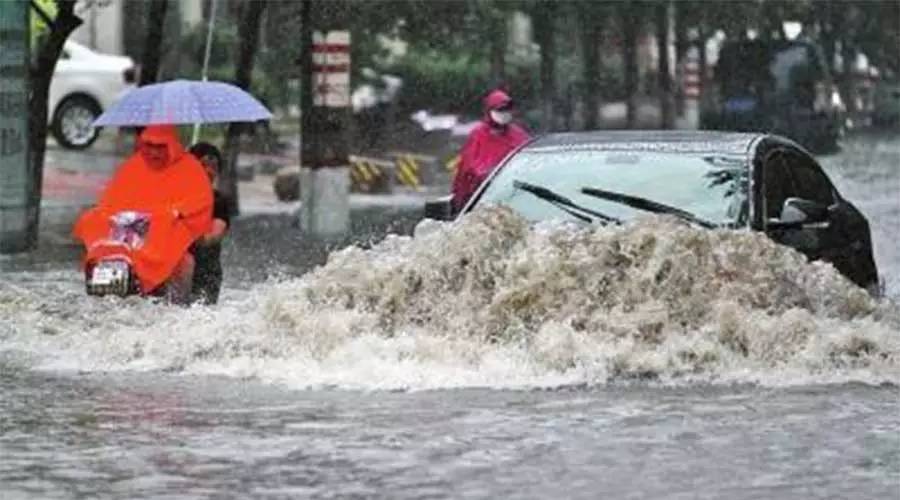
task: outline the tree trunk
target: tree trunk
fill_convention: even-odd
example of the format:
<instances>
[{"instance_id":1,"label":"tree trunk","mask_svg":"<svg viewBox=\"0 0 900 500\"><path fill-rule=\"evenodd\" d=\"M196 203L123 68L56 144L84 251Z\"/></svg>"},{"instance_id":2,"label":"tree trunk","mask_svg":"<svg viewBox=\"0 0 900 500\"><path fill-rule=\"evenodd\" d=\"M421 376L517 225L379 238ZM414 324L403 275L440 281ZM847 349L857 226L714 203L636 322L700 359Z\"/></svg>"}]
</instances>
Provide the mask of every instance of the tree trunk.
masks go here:
<instances>
[{"instance_id":1,"label":"tree trunk","mask_svg":"<svg viewBox=\"0 0 900 500\"><path fill-rule=\"evenodd\" d=\"M833 7L832 2L829 0L822 3L822 8L814 10L813 14L818 25L823 50L829 72L833 74L835 70L836 35L832 21L833 14L832 13Z\"/></svg>"},{"instance_id":2,"label":"tree trunk","mask_svg":"<svg viewBox=\"0 0 900 500\"><path fill-rule=\"evenodd\" d=\"M163 42L164 25L168 4L168 0L151 0L147 15L147 28L141 63L141 68L139 86L142 86L156 82L158 77L161 55L161 49Z\"/></svg>"},{"instance_id":3,"label":"tree trunk","mask_svg":"<svg viewBox=\"0 0 900 500\"><path fill-rule=\"evenodd\" d=\"M698 36L695 42L698 52L698 62L700 74L700 91L701 93L705 92L709 85L710 68L708 66L707 52L706 48L708 37L705 23L701 23L697 31Z\"/></svg>"},{"instance_id":4,"label":"tree trunk","mask_svg":"<svg viewBox=\"0 0 900 500\"><path fill-rule=\"evenodd\" d=\"M759 4L760 13L759 16L761 18L760 23L761 38L765 39L788 40L783 25L784 18L786 20L784 5L780 2L767 2Z\"/></svg>"},{"instance_id":5,"label":"tree trunk","mask_svg":"<svg viewBox=\"0 0 900 500\"><path fill-rule=\"evenodd\" d=\"M536 41L540 47L540 71L542 122L541 131L546 132L555 129L554 105L555 91L556 39L554 18L557 7L555 3L544 1L538 4L532 11L532 18Z\"/></svg>"},{"instance_id":6,"label":"tree trunk","mask_svg":"<svg viewBox=\"0 0 900 500\"><path fill-rule=\"evenodd\" d=\"M675 10L674 22L675 44L675 60L676 74L678 81L675 85L675 113L679 116L683 115L684 111L684 95L682 86L680 83L683 78L683 70L686 52L688 48L687 29L687 8L683 2L674 2L673 6Z\"/></svg>"},{"instance_id":7,"label":"tree trunk","mask_svg":"<svg viewBox=\"0 0 900 500\"><path fill-rule=\"evenodd\" d=\"M640 15L638 11L640 5L636 2L629 2L620 6L623 32L623 40L624 82L626 94L626 128L634 128L637 121L637 98L639 79L637 60L637 47Z\"/></svg>"},{"instance_id":8,"label":"tree trunk","mask_svg":"<svg viewBox=\"0 0 900 500\"><path fill-rule=\"evenodd\" d=\"M655 17L657 50L659 55L658 68L658 84L661 112L661 128L668 129L674 126L672 83L669 60L669 19L671 5L668 1L655 5Z\"/></svg>"},{"instance_id":9,"label":"tree trunk","mask_svg":"<svg viewBox=\"0 0 900 500\"><path fill-rule=\"evenodd\" d=\"M836 79L840 93L845 103L848 114L852 116L856 111L856 101L853 97L852 71L854 51L851 41L854 37L852 23L848 19L848 14L851 7L847 2L832 2L830 14L831 28L836 35L835 39L840 41L840 55L841 59L840 74Z\"/></svg>"},{"instance_id":10,"label":"tree trunk","mask_svg":"<svg viewBox=\"0 0 900 500\"><path fill-rule=\"evenodd\" d=\"M237 54L234 84L243 89L249 91L251 86L251 81L255 55L258 45L262 13L266 5L264 0L245 0L242 4L238 37L240 44ZM231 123L228 128L225 146L225 163L222 169L219 187L229 203L229 212L233 215L239 214L239 205L237 179L237 164L240 147L240 137L247 124L237 123Z\"/></svg>"},{"instance_id":11,"label":"tree trunk","mask_svg":"<svg viewBox=\"0 0 900 500\"><path fill-rule=\"evenodd\" d=\"M48 130L48 106L49 88L56 65L65 43L71 33L82 24L82 20L74 14L76 0L57 0L57 15L46 36L37 51L37 55L30 69L31 94L29 100L29 123L31 158L31 183L28 202L31 212L28 217L26 232L28 240L26 248L35 248L37 244L40 219L40 208L42 193L44 163Z\"/></svg>"},{"instance_id":12,"label":"tree trunk","mask_svg":"<svg viewBox=\"0 0 900 500\"><path fill-rule=\"evenodd\" d=\"M313 130L313 120L312 109L314 100L313 55L312 0L302 0L300 10L300 27L299 34L300 54L299 58L300 68L300 161L301 167L307 166L312 150L313 145L308 141L307 132Z\"/></svg>"},{"instance_id":13,"label":"tree trunk","mask_svg":"<svg viewBox=\"0 0 900 500\"><path fill-rule=\"evenodd\" d=\"M599 6L590 2L583 2L578 5L578 12L580 20L580 30L583 59L582 69L584 116L583 128L587 130L597 129L599 125L599 47L601 31L601 20L599 10Z\"/></svg>"},{"instance_id":14,"label":"tree trunk","mask_svg":"<svg viewBox=\"0 0 900 500\"><path fill-rule=\"evenodd\" d=\"M508 41L508 28L505 18L498 17L491 20L491 28L492 30L490 48L490 64L491 78L495 86L499 87L504 85L506 80L506 68L505 59Z\"/></svg>"}]
</instances>

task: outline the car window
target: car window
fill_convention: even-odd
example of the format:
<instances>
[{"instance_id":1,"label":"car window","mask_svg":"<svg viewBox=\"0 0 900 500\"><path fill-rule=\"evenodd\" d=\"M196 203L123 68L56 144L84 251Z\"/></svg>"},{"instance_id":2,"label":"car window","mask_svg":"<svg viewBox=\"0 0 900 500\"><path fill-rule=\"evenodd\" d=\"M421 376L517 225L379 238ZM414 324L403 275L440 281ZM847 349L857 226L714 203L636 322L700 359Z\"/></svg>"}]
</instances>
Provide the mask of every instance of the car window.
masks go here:
<instances>
[{"instance_id":1,"label":"car window","mask_svg":"<svg viewBox=\"0 0 900 500\"><path fill-rule=\"evenodd\" d=\"M809 158L800 154L788 152L783 156L792 177L795 190L795 196L827 205L831 205L834 201L834 190L829 180L817 165Z\"/></svg>"},{"instance_id":2,"label":"car window","mask_svg":"<svg viewBox=\"0 0 900 500\"><path fill-rule=\"evenodd\" d=\"M749 186L747 179L748 170L745 158L741 156L664 153L637 151L552 150L522 151L513 156L491 181L477 201L477 205L490 204L508 205L530 221L537 221L569 217L566 213L524 191L515 188L512 182L519 180L548 188L583 206L626 220L647 213L622 204L591 197L580 192L581 188L592 187L648 199L690 212L702 219L719 224L746 224L748 208L747 197Z\"/></svg>"},{"instance_id":3,"label":"car window","mask_svg":"<svg viewBox=\"0 0 900 500\"><path fill-rule=\"evenodd\" d=\"M788 197L796 196L796 190L786 160L784 152L780 151L771 154L766 160L764 164L764 180L765 216L767 219L780 218L781 212L784 202Z\"/></svg>"}]
</instances>

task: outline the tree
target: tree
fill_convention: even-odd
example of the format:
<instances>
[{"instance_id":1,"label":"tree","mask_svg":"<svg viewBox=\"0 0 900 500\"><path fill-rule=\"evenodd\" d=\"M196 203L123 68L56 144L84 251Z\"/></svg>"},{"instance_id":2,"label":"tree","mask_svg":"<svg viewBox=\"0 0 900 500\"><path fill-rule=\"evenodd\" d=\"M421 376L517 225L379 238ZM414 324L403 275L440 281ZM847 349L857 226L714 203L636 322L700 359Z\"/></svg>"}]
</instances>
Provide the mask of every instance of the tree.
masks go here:
<instances>
[{"instance_id":1,"label":"tree","mask_svg":"<svg viewBox=\"0 0 900 500\"><path fill-rule=\"evenodd\" d=\"M637 96L639 80L639 72L637 60L637 46L640 27L642 4L637 1L619 3L619 16L622 27L622 44L624 67L624 86L627 94L626 103L626 112L627 128L634 128L637 120Z\"/></svg>"},{"instance_id":2,"label":"tree","mask_svg":"<svg viewBox=\"0 0 900 500\"><path fill-rule=\"evenodd\" d=\"M56 65L65 43L72 32L83 22L74 12L76 0L56 0L56 15L52 17L33 1L31 6L42 19L48 28L46 35L40 38L30 69L31 93L29 100L29 120L32 186L28 205L34 209L29 216L26 231L28 240L27 247L34 248L37 244L40 216L40 202L42 197L43 171L48 130L48 105L49 89Z\"/></svg>"},{"instance_id":3,"label":"tree","mask_svg":"<svg viewBox=\"0 0 900 500\"><path fill-rule=\"evenodd\" d=\"M159 71L161 55L161 51L166 13L168 6L168 0L151 0L149 4L149 9L147 15L147 28L145 41L143 50L142 65L139 85L143 86L157 81Z\"/></svg>"},{"instance_id":4,"label":"tree","mask_svg":"<svg viewBox=\"0 0 900 500\"><path fill-rule=\"evenodd\" d=\"M674 124L673 101L673 85L669 61L669 38L670 12L671 4L667 1L655 4L655 19L657 50L659 55L658 70L658 83L662 120L662 128L672 128Z\"/></svg>"},{"instance_id":5,"label":"tree","mask_svg":"<svg viewBox=\"0 0 900 500\"><path fill-rule=\"evenodd\" d=\"M485 19L485 24L482 28L487 36L487 44L489 48L490 73L491 81L498 85L504 84L506 79L506 53L508 45L508 39L507 34L508 30L507 17L509 3L495 2L487 0L477 0L471 6L481 19Z\"/></svg>"},{"instance_id":6,"label":"tree","mask_svg":"<svg viewBox=\"0 0 900 500\"><path fill-rule=\"evenodd\" d=\"M584 118L584 128L589 130L597 128L599 124L599 107L600 103L599 94L599 45L602 29L602 6L590 1L582 1L577 4L577 14L580 21L579 32L581 36L583 84Z\"/></svg>"},{"instance_id":7,"label":"tree","mask_svg":"<svg viewBox=\"0 0 900 500\"><path fill-rule=\"evenodd\" d=\"M261 0L244 0L241 5L241 12L239 30L239 37L240 43L236 56L235 79L234 84L245 90L249 90L251 86L255 55L257 51L262 14L268 2ZM226 139L224 155L226 161L221 173L221 181L220 188L229 202L229 212L234 215L239 214L239 206L237 178L237 164L239 153L241 135L247 125L239 123L231 123L228 128Z\"/></svg>"},{"instance_id":8,"label":"tree","mask_svg":"<svg viewBox=\"0 0 900 500\"><path fill-rule=\"evenodd\" d=\"M554 129L554 112L556 52L556 31L555 20L558 9L557 3L544 0L535 3L530 10L533 23L533 27L536 41L540 47L540 85L543 131L548 131Z\"/></svg>"}]
</instances>

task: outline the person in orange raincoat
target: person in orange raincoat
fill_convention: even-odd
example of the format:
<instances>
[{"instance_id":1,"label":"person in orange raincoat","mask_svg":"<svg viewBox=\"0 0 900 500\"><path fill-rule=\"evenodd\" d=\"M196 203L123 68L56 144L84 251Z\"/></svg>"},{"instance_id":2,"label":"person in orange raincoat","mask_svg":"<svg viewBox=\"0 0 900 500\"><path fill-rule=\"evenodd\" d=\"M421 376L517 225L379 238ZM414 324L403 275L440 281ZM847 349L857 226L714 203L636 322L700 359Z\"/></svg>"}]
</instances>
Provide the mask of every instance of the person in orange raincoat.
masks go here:
<instances>
[{"instance_id":1,"label":"person in orange raincoat","mask_svg":"<svg viewBox=\"0 0 900 500\"><path fill-rule=\"evenodd\" d=\"M171 125L150 125L140 134L135 153L123 162L105 188L95 207L82 214L74 228L73 234L84 243L86 250L83 263L86 270L98 259L110 254L122 252L122 246L109 245L112 226L111 217L119 212L134 211L149 214L150 222L146 236L140 245L129 249L127 256L138 279L141 294L148 295L164 291L174 302L186 302L190 296L194 263L189 247L212 228L213 191L202 164L192 155L187 153L179 142L176 128Z\"/></svg>"}]
</instances>

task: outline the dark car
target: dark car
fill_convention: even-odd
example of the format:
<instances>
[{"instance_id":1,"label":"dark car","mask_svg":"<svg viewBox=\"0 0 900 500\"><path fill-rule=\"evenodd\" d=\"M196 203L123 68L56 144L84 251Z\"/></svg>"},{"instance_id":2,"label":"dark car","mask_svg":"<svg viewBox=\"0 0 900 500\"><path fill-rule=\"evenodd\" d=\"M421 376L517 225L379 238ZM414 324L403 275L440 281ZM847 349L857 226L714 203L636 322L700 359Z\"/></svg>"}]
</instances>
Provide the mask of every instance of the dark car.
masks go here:
<instances>
[{"instance_id":1,"label":"dark car","mask_svg":"<svg viewBox=\"0 0 900 500\"><path fill-rule=\"evenodd\" d=\"M844 128L844 107L821 50L815 44L804 41L778 41L745 40L723 43L714 72L712 91L705 95L701 119L702 128L716 130L767 132L786 136L814 151L829 151L835 149Z\"/></svg>"},{"instance_id":2,"label":"dark car","mask_svg":"<svg viewBox=\"0 0 900 500\"><path fill-rule=\"evenodd\" d=\"M748 133L659 131L559 133L538 137L511 154L487 179L461 212L465 213L485 204L504 204L532 222L560 218L589 223L625 222L641 212L667 213L707 228L747 229L764 232L775 241L796 248L813 260L821 259L832 263L847 278L877 295L879 285L868 222L855 206L841 196L814 158L798 144L780 136ZM426 217L450 219L447 199L431 202L426 207Z\"/></svg>"}]
</instances>

